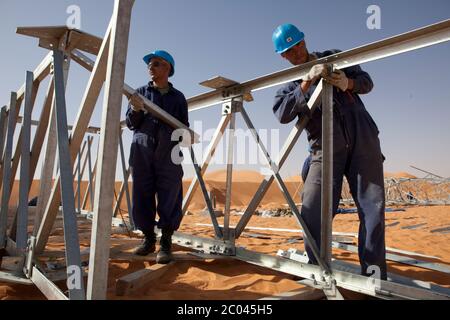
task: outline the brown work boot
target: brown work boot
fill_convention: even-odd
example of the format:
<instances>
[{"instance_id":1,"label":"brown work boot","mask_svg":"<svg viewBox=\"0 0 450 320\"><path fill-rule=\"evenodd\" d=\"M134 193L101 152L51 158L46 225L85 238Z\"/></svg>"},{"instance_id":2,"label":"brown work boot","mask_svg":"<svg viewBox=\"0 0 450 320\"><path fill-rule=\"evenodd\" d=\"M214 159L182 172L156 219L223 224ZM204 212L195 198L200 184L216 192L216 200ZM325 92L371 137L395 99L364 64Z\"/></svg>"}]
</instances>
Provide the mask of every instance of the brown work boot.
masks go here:
<instances>
[{"instance_id":1,"label":"brown work boot","mask_svg":"<svg viewBox=\"0 0 450 320\"><path fill-rule=\"evenodd\" d=\"M156 249L156 236L154 233L150 233L145 235L143 243L137 247L134 251L135 256L136 255L145 256L151 253L154 253Z\"/></svg>"},{"instance_id":2,"label":"brown work boot","mask_svg":"<svg viewBox=\"0 0 450 320\"><path fill-rule=\"evenodd\" d=\"M160 241L160 249L157 255L156 259L156 263L161 264L166 264L173 260L171 249L172 241L171 236L172 238L173 231L169 230L164 230L163 229L162 234Z\"/></svg>"}]
</instances>

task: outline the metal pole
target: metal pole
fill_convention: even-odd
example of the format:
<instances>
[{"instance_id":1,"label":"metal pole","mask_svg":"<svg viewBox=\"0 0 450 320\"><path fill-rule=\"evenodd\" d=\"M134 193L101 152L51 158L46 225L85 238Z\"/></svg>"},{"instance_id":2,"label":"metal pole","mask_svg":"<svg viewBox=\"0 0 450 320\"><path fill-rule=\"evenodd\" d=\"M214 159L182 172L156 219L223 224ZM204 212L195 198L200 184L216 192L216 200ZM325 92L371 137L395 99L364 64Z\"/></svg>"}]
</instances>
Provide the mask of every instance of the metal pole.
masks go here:
<instances>
[{"instance_id":1,"label":"metal pole","mask_svg":"<svg viewBox=\"0 0 450 320\"><path fill-rule=\"evenodd\" d=\"M24 115L22 130L22 134L21 156L20 179L19 202L17 218L16 241L17 248L24 251L27 245L28 205L28 199L30 180L29 172L30 170L30 161L31 119L32 109L33 73L28 71L26 75L26 88L25 92Z\"/></svg>"},{"instance_id":2,"label":"metal pole","mask_svg":"<svg viewBox=\"0 0 450 320\"><path fill-rule=\"evenodd\" d=\"M223 234L219 226L216 215L207 191L202 175L201 170L198 165L196 160L194 151L192 146L190 146L189 149L191 157L192 162L194 166L194 169L196 174L197 180L200 185L202 193L204 197L211 219L214 228L215 234L217 238L223 238Z\"/></svg>"},{"instance_id":3,"label":"metal pole","mask_svg":"<svg viewBox=\"0 0 450 320\"><path fill-rule=\"evenodd\" d=\"M128 211L128 215L130 220L130 222L132 229L135 229L135 226L133 218L131 212L131 203L129 190L128 185L129 175L130 171L126 169L126 164L122 136L123 130L122 130L119 136L119 142L121 161L123 173L123 177L124 189L126 197ZM122 196L120 196L118 200L118 206L120 209L120 204ZM123 194L123 191L120 192Z\"/></svg>"},{"instance_id":4,"label":"metal pole","mask_svg":"<svg viewBox=\"0 0 450 320\"><path fill-rule=\"evenodd\" d=\"M88 190L92 200L93 198L93 193L92 174L93 174L92 169L91 149L91 145L93 141L94 138L92 137L88 137L89 141L88 148L88 171L89 181ZM85 204L83 198L83 208ZM92 211L92 208L91 209Z\"/></svg>"},{"instance_id":5,"label":"metal pole","mask_svg":"<svg viewBox=\"0 0 450 320\"><path fill-rule=\"evenodd\" d=\"M77 268L79 273L82 274L80 249L77 228L77 219L75 213L75 208L73 186L73 178L69 147L65 96L63 62L64 54L60 50L53 50L54 60L54 68L55 108L57 132L58 151L60 167L60 185L62 200L64 233L64 237L66 249L67 275L71 277L72 268ZM83 281L81 281L81 287L77 287L69 288L69 298L75 300L85 300L85 295Z\"/></svg>"},{"instance_id":6,"label":"metal pole","mask_svg":"<svg viewBox=\"0 0 450 320\"><path fill-rule=\"evenodd\" d=\"M78 153L77 172L78 173L77 176L78 179L77 184L77 202L78 214L82 213L81 212L81 189L80 191L81 185L81 156L82 158L81 152Z\"/></svg>"},{"instance_id":7,"label":"metal pole","mask_svg":"<svg viewBox=\"0 0 450 320\"><path fill-rule=\"evenodd\" d=\"M0 248L5 246L6 240L6 235L8 214L10 194L11 166L11 157L12 153L14 132L15 124L16 104L17 94L14 92L11 93L9 109L7 138L6 142L5 153L3 163L3 182L1 207L0 216Z\"/></svg>"},{"instance_id":8,"label":"metal pole","mask_svg":"<svg viewBox=\"0 0 450 320\"><path fill-rule=\"evenodd\" d=\"M33 236L37 236L43 217L53 188L53 175L55 166L56 158L57 139L56 134L57 134L55 109L54 84L53 76L50 80L52 83L50 88L53 92L49 98L52 101L50 107L50 121L47 128L46 133L45 154L40 176L40 185L38 199L35 214L35 224L33 232Z\"/></svg>"},{"instance_id":9,"label":"metal pole","mask_svg":"<svg viewBox=\"0 0 450 320\"><path fill-rule=\"evenodd\" d=\"M217 128L205 153L204 159L200 169L200 176L204 175L208 167L211 160L215 153L217 147L230 120L231 115L223 115ZM183 214L185 214L190 203L199 184L198 175L195 175L192 180L189 187L183 200L182 210Z\"/></svg>"},{"instance_id":10,"label":"metal pole","mask_svg":"<svg viewBox=\"0 0 450 320\"><path fill-rule=\"evenodd\" d=\"M81 153L78 155L81 156L82 161L81 168L81 173L80 171L81 180L84 175L85 169L86 169L86 165L88 160L87 150L87 148L85 153L84 146L88 143L90 143L89 138L87 142L86 140L85 142L82 149L81 148ZM81 193L80 195L81 189L79 191L77 187L77 190L75 194L75 198L77 198L79 195L81 198ZM75 180L75 176L74 174L74 178ZM84 155L84 160L83 158ZM85 154L86 152L86 156ZM82 183L82 180L81 181Z\"/></svg>"},{"instance_id":11,"label":"metal pole","mask_svg":"<svg viewBox=\"0 0 450 320\"><path fill-rule=\"evenodd\" d=\"M127 53L131 13L134 0L116 0L112 20L112 25L106 79L104 91L105 92L100 137L98 181L95 191L94 204L94 217L92 225L92 231L87 294L88 299L106 299L108 272L112 209L111 205L113 202L118 140L120 133L120 115L122 103L122 90L124 83L126 59Z\"/></svg>"},{"instance_id":12,"label":"metal pole","mask_svg":"<svg viewBox=\"0 0 450 320\"><path fill-rule=\"evenodd\" d=\"M237 102L232 100L225 103L225 109L228 105L231 115L228 136L227 164L226 187L226 195L224 213L224 223L223 234L224 240L229 240L230 238L229 226L230 222L230 213L232 190L232 174L233 168L234 142L235 120L235 112L234 108L235 103L239 103L242 104L242 101Z\"/></svg>"},{"instance_id":13,"label":"metal pole","mask_svg":"<svg viewBox=\"0 0 450 320\"><path fill-rule=\"evenodd\" d=\"M3 166L4 145L5 145L7 130L7 110L6 112L7 107L3 106L1 109L0 114L0 166ZM1 186L2 180L0 176L0 188Z\"/></svg>"},{"instance_id":14,"label":"metal pole","mask_svg":"<svg viewBox=\"0 0 450 320\"><path fill-rule=\"evenodd\" d=\"M327 264L329 266L331 265L332 237L333 200L333 86L325 81L323 85L322 102L322 172L321 195L321 235L320 256ZM329 75L332 71L332 65L327 65L327 72Z\"/></svg>"}]
</instances>

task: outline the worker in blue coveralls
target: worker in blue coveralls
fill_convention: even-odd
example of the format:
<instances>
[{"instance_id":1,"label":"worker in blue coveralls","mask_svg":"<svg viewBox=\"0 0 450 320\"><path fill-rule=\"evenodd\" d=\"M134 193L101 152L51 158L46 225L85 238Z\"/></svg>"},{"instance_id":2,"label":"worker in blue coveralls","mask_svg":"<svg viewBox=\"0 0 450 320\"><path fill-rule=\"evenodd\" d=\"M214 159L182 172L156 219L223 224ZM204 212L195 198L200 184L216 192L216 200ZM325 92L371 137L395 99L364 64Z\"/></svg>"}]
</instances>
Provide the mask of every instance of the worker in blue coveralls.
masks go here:
<instances>
[{"instance_id":1,"label":"worker in blue coveralls","mask_svg":"<svg viewBox=\"0 0 450 320\"><path fill-rule=\"evenodd\" d=\"M159 250L156 259L157 263L169 263L172 259L171 248L173 232L178 229L182 219L182 184L183 170L179 160L182 156L178 140L172 141L173 128L146 111L142 99L135 93L130 99L130 103L126 113L126 122L129 129L133 131L133 137L129 160L133 181L133 199L132 214L137 229L141 230L145 236L142 244L135 249L135 255L146 255L156 251L156 236L154 231L156 212L158 212L159 218L157 225L162 231ZM137 89L137 93L145 97L189 127L187 102L184 95L174 87L168 80L175 72L175 62L173 58L168 52L161 50L156 50L143 58L148 70L151 81L146 85ZM177 153L179 157L172 159L172 155Z\"/></svg>"},{"instance_id":2,"label":"worker in blue coveralls","mask_svg":"<svg viewBox=\"0 0 450 320\"><path fill-rule=\"evenodd\" d=\"M315 64L302 79L287 84L277 91L272 110L280 122L286 124L298 118L306 117L310 119L306 127L307 135L312 157L302 195L302 205L301 214L316 243L320 249L321 215L321 176L322 172L321 105L312 113L306 104L321 78L333 85L333 108L334 114L333 149L333 209L334 214L337 209L342 188L343 176L347 178L351 192L357 206L360 222L358 242L358 249L362 275L371 275L378 271L381 279L386 279L387 273L385 255L385 204L383 166L384 157L381 153L378 128L366 109L359 95L369 93L373 87L373 83L369 75L357 65L340 70L336 70L328 76L324 64ZM339 50L309 53L304 38L304 33L292 24L282 24L273 32L272 39L277 53L294 65L299 65L337 53ZM305 247L311 263L318 264L306 240Z\"/></svg>"}]
</instances>

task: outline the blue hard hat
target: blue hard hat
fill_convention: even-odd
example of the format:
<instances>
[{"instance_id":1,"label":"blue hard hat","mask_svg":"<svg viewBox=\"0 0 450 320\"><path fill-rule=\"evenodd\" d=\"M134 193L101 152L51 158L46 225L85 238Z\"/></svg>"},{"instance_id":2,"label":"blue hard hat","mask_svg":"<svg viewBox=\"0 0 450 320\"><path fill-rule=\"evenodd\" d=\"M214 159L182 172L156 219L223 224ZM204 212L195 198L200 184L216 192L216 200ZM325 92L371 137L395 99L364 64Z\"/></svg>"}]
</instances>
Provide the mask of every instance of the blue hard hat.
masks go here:
<instances>
[{"instance_id":1,"label":"blue hard hat","mask_svg":"<svg viewBox=\"0 0 450 320\"><path fill-rule=\"evenodd\" d=\"M304 33L300 31L297 27L291 24L284 24L277 27L273 33L272 38L273 43L275 47L275 51L280 54L288 50L300 42L304 39Z\"/></svg>"},{"instance_id":2,"label":"blue hard hat","mask_svg":"<svg viewBox=\"0 0 450 320\"><path fill-rule=\"evenodd\" d=\"M148 65L150 61L153 57L158 57L163 59L168 62L171 66L171 70L169 74L169 77L173 76L175 69L175 62L173 58L167 51L161 50L156 50L143 57L144 62Z\"/></svg>"}]
</instances>

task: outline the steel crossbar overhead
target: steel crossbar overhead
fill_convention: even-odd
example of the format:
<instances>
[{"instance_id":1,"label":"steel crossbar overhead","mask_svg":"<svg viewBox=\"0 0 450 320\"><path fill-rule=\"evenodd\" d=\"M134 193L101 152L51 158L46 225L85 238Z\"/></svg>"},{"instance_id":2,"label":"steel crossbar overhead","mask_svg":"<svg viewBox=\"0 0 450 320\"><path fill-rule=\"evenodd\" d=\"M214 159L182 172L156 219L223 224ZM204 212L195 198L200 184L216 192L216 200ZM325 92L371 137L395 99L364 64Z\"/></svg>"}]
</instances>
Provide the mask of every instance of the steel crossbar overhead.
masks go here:
<instances>
[{"instance_id":1,"label":"steel crossbar overhead","mask_svg":"<svg viewBox=\"0 0 450 320\"><path fill-rule=\"evenodd\" d=\"M260 77L224 88L220 88L209 92L192 97L188 99L188 105L190 111L207 107L221 103L225 98L229 99L235 96L241 96L247 93L271 87L302 78L310 69L313 65L326 63L333 64L337 69L341 69L356 65L381 59L433 45L450 40L450 19L402 34L353 49L342 52L310 62Z\"/></svg>"},{"instance_id":2,"label":"steel crossbar overhead","mask_svg":"<svg viewBox=\"0 0 450 320\"><path fill-rule=\"evenodd\" d=\"M134 103L132 96L136 91L124 82L131 12L135 0L115 0L114 11L103 39L64 27L44 27L18 28L18 33L38 38L40 46L51 51L33 73L28 71L25 83L16 93L12 92L9 107L0 109L0 140L1 160L0 181L2 188L0 211L0 247L5 247L9 254L22 258L23 277L7 273L0 273L0 279L19 283L34 284L50 299L106 299L111 228L112 217L116 215L125 194L129 213L131 206L128 185L130 169L126 164L121 133L125 123L120 121L121 102L124 95ZM427 287L410 279L383 281L362 276L352 267L331 259L332 244L332 145L333 137L332 86L321 81L307 104L313 112L320 103L323 108L323 130L324 144L321 246L313 239L279 172L309 120L305 117L296 123L276 160L271 159L244 107L244 102L252 101L251 92L301 78L314 65L320 62L339 69L387 57L450 40L450 19L442 22L311 62L241 83L220 77L203 82L216 90L187 99L190 111L222 103L221 119L206 151L203 163L197 163L192 144L199 141L198 135L158 106L142 96L146 110L175 129L184 129L195 175L183 201L183 213L185 213L199 185L211 218L215 239L203 238L176 232L174 236L174 243L199 251L226 256L301 277L305 284L322 290L328 299L342 299L339 287L384 299L449 299L448 291L431 286ZM235 241L242 233L273 181L277 184L309 242L318 265L309 265L290 258L275 257L236 247ZM235 228L230 226L235 118L240 112L272 174L265 177ZM49 275L36 260L36 256L43 253L59 212L62 212L65 247L66 280L77 273L83 274L77 224L77 219L82 215L93 217L92 227L87 288L82 285L68 288L68 297L53 283ZM223 228L219 224L203 176L227 127L229 128L225 212ZM73 127L67 125L65 95L68 67L71 60L91 72ZM33 234L28 235L28 195L42 148L44 147L38 205L35 210ZM19 209L13 212L13 222L8 236L8 206L19 160L21 159ZM31 113L40 83L51 74L51 79L39 121L31 121ZM96 103L105 83L101 128L88 127ZM124 177L122 185L114 206L115 186L115 172L119 160ZM99 134L98 154L93 167L91 161L92 136L85 137L89 133ZM81 179L87 163L89 180L84 199L81 204ZM22 122L18 140L14 145L13 138L17 122ZM80 214L90 194L91 212ZM78 214L75 205L74 179L77 180ZM30 134L31 125L38 125L32 145ZM20 107L24 100L24 118L19 117ZM95 62L81 52L97 55ZM53 178L54 166L59 165L59 172ZM81 169L81 161L85 149L86 155Z\"/></svg>"}]
</instances>

